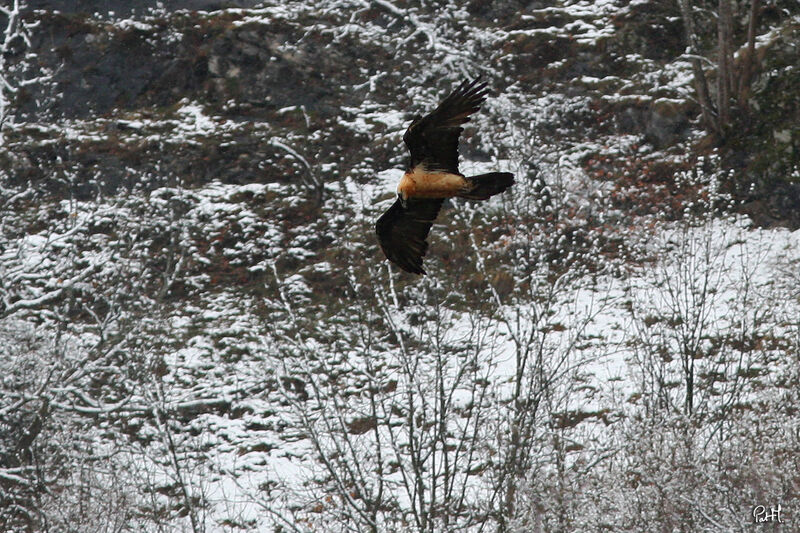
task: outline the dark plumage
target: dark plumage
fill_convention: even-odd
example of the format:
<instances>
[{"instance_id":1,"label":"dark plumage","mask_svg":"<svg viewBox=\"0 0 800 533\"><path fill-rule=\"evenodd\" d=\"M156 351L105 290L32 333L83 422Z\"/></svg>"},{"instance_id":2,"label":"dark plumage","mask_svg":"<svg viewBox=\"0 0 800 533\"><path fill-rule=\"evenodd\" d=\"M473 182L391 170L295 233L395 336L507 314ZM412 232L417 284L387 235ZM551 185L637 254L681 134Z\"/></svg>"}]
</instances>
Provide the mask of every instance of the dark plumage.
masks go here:
<instances>
[{"instance_id":1,"label":"dark plumage","mask_svg":"<svg viewBox=\"0 0 800 533\"><path fill-rule=\"evenodd\" d=\"M425 274L422 264L428 245L426 238L444 200L440 199L420 199L410 198L404 207L399 199L392 205L386 213L379 218L376 224L376 229L382 249L387 257L405 271L416 274Z\"/></svg>"},{"instance_id":2,"label":"dark plumage","mask_svg":"<svg viewBox=\"0 0 800 533\"><path fill-rule=\"evenodd\" d=\"M486 83L479 83L477 79L469 83L465 81L461 84L431 113L422 118L415 119L404 134L403 139L410 152L409 171L421 163L427 171L442 171L458 174L458 142L463 129L462 125L470 120L469 116L478 111L487 94Z\"/></svg>"}]
</instances>

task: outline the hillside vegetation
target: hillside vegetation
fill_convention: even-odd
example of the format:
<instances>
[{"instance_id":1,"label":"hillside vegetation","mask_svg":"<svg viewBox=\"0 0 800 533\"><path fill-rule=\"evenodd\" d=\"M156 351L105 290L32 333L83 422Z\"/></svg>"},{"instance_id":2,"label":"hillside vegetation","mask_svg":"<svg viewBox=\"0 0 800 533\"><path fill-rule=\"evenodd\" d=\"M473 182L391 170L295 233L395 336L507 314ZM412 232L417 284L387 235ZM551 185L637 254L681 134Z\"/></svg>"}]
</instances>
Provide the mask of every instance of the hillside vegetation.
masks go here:
<instances>
[{"instance_id":1,"label":"hillside vegetation","mask_svg":"<svg viewBox=\"0 0 800 533\"><path fill-rule=\"evenodd\" d=\"M800 75L800 8L796 1L523 0L471 1L382 0L57 2L0 3L0 168L0 531L38 532L163 531L417 531L578 532L750 531L756 506L780 507L786 532L800 524ZM429 112L459 82L481 75L491 94L466 129L460 148L462 172L509 171L517 184L489 202L448 201L431 233L425 278L406 274L388 263L377 245L373 222L391 205L407 156L401 137L413 116Z\"/></svg>"}]
</instances>

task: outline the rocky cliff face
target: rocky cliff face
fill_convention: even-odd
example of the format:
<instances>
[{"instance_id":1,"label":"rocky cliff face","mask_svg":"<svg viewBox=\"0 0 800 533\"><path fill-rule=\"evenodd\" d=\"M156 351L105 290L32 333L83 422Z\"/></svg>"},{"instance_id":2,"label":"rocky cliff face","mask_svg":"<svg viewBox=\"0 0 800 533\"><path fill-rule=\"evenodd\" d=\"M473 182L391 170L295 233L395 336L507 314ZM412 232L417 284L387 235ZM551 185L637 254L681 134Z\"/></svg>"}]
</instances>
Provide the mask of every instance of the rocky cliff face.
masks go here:
<instances>
[{"instance_id":1,"label":"rocky cliff face","mask_svg":"<svg viewBox=\"0 0 800 533\"><path fill-rule=\"evenodd\" d=\"M794 234L749 230L741 211L763 226L799 226L795 187L800 171L797 56L799 7L790 1L766 4L756 30L761 61L745 118L726 140L702 132L678 3L645 0L229 2L207 0L28 2L29 44L6 52L20 77L43 77L13 93L13 116L2 132L0 284L0 530L85 530L102 514L106 530L486 530L700 530L705 516L732 529L745 524L748 506L767 496L790 506L799 468L787 468L800 443L781 429L796 424L796 297L775 299L776 290L796 286ZM373 222L389 205L406 156L401 136L413 116L428 112L460 81L480 75L490 84L490 97L466 130L460 146L463 172L512 171L518 179L511 192L487 204L448 204L432 235L428 278L409 277L388 266L375 241ZM714 30L707 22L716 1L697 5L699 51L714 59ZM688 491L671 469L713 480L691 494L700 511L671 504ZM761 446L776 466L741 464L749 449ZM767 437L748 431L768 412ZM769 486L753 472L770 470Z\"/></svg>"},{"instance_id":2,"label":"rocky cliff face","mask_svg":"<svg viewBox=\"0 0 800 533\"><path fill-rule=\"evenodd\" d=\"M247 132L235 133L235 142L211 139L193 148L191 157L163 158L147 142L125 143L131 118L146 117L150 122L169 121L184 100L198 103L208 115L229 121L234 130L270 125L270 131L305 136L312 131L325 131L327 146L316 143L308 152L353 152L366 141L349 145L346 141L365 132L337 126L337 118L358 113L365 101L386 107L408 95L408 85L441 92L458 77L456 65L444 69L437 63L448 50L464 54L462 70L491 75L495 91L540 98L561 95L585 107L579 115L564 114L559 124L543 125L542 133L552 138L556 129L579 140L610 135L631 135L657 150L682 150L699 111L692 102L688 66L679 60L684 49L683 27L676 6L646 2L574 12L556 5L474 4L440 19L436 10L409 17L380 3L358 12L364 21L348 26L346 7L315 10L288 3L285 14L260 16L213 2L189 2L162 9L142 3L113 6L92 4L68 5L56 11L46 2L32 6L40 23L31 45L43 70L54 73L50 82L31 87L19 100L20 122L54 123L76 120L95 146L66 148L76 141L56 137L45 153L38 154L38 145L19 147L24 172L42 172L48 159L74 160L81 175L104 174L111 188L124 181L118 170L129 158L146 167L157 159L178 174L202 181L214 178L248 181L261 161L275 162L282 154ZM791 72L780 74L791 61L796 30L788 23L770 39L774 40L753 100L767 127L754 126L749 139L764 138L777 152L767 159L745 140L733 146L734 158L771 183L790 174L796 164L795 111L786 107L793 99ZM254 179L277 179L300 170L265 163ZM353 165L325 156L319 162L346 171ZM187 168L186 159L207 161L201 168ZM403 119L420 110L403 107ZM538 119L530 109L526 118ZM395 158L402 153L394 143Z\"/></svg>"},{"instance_id":3,"label":"rocky cliff face","mask_svg":"<svg viewBox=\"0 0 800 533\"><path fill-rule=\"evenodd\" d=\"M335 5L326 11L288 4L285 13L259 15L237 10L196 12L202 5L179 6L175 12L154 12L143 5L115 6L116 17L139 13L132 19L94 18L86 13L101 13L94 4L50 12L45 3L36 15L41 24L32 44L41 65L54 73L51 82L32 89L19 110L22 121L54 124L72 120L84 139L64 139L61 130L45 153L37 154L38 145L24 147L32 172L47 172L41 163L56 155L73 162L83 177L96 173L107 175L110 187L122 182L119 171L130 158L145 169L156 161L190 180L273 180L301 170L273 164L281 152L245 130L236 134L208 129L205 142L197 144L186 157L161 157L154 138L143 121L138 132L130 126L132 118L168 124L184 101L196 102L208 116L227 121L232 131L269 126L270 134L306 135L323 130L326 138L308 147L308 154L323 152L318 164L333 164L344 173L357 163L329 156L352 153L365 145L364 133L386 133L374 126L358 131L336 124L361 114L364 102L399 113L395 128L423 107L402 106L415 91L427 91L430 100L460 77L458 64L451 74L436 61L449 50L464 50L463 70L493 77L493 89L499 94L511 90L530 98L561 94L586 109L549 126L547 133L569 134L577 139L600 134L617 133L637 135L661 149L688 138L690 119L696 112L689 104L663 103L658 99L679 97L678 89L662 82L661 95L648 83L633 83L627 78L653 55L661 61L648 67L658 71L681 53L680 25L669 21L651 31L650 19L675 20L675 14L663 9L654 14L639 6L617 13L617 7L576 16L563 9L540 9L513 5L468 7L440 20L435 11L410 17L379 4L359 12L364 22L347 26L347 9ZM609 102L608 96L627 83L627 98ZM394 138L391 146L395 160L403 153ZM185 167L190 160L205 160L201 169ZM151 139L132 143L125 140L139 136ZM214 137L235 134L235 142ZM267 162L261 172L253 172L259 162ZM386 153L378 163L389 167ZM523 110L523 115L532 116L537 110ZM576 36L568 28L582 26Z\"/></svg>"}]
</instances>

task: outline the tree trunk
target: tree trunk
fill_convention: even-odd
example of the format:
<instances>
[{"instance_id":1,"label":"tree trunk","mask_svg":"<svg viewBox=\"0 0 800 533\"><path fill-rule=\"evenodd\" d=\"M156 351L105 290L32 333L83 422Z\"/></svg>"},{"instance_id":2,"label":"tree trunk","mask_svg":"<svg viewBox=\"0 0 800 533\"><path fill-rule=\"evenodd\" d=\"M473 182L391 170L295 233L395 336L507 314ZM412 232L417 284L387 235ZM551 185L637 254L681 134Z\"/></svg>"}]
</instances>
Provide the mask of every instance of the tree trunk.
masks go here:
<instances>
[{"instance_id":1,"label":"tree trunk","mask_svg":"<svg viewBox=\"0 0 800 533\"><path fill-rule=\"evenodd\" d=\"M708 85L697 48L696 43L696 34L692 14L687 0L678 0L679 7L683 18L687 48L686 52L690 58L693 71L693 82L697 96L697 100L701 110L702 121L706 130L711 133L719 133L719 120L709 93Z\"/></svg>"},{"instance_id":2,"label":"tree trunk","mask_svg":"<svg viewBox=\"0 0 800 533\"><path fill-rule=\"evenodd\" d=\"M731 5L731 0L719 0L718 21L718 49L717 72L717 107L719 118L719 126L720 130L730 123L732 76L732 29L733 21Z\"/></svg>"},{"instance_id":3,"label":"tree trunk","mask_svg":"<svg viewBox=\"0 0 800 533\"><path fill-rule=\"evenodd\" d=\"M740 58L738 86L737 91L737 103L740 109L745 112L749 112L749 99L753 75L755 74L754 63L756 59L755 45L756 29L756 22L759 9L759 0L751 0L748 19L748 44L745 51Z\"/></svg>"}]
</instances>

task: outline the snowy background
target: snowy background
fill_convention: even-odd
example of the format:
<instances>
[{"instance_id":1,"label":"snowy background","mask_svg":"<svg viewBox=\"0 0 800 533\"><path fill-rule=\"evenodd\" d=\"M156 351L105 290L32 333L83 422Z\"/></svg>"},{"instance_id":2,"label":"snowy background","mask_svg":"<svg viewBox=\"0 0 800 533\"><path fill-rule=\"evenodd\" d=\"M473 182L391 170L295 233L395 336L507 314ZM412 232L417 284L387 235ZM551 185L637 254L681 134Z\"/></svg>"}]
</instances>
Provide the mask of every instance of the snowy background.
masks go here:
<instances>
[{"instance_id":1,"label":"snowy background","mask_svg":"<svg viewBox=\"0 0 800 533\"><path fill-rule=\"evenodd\" d=\"M288 2L1 0L0 13L0 531L105 532L473 531L532 532L796 531L800 525L800 7L795 0L494 0L312 0ZM413 116L430 111L457 83L480 74L489 83L490 95L461 142L462 172L511 171L518 181L510 191L482 204L451 200L434 226L424 279L403 273L386 262L374 237L374 221L390 205L407 156L401 136ZM754 525L756 505L782 508L781 523Z\"/></svg>"}]
</instances>

